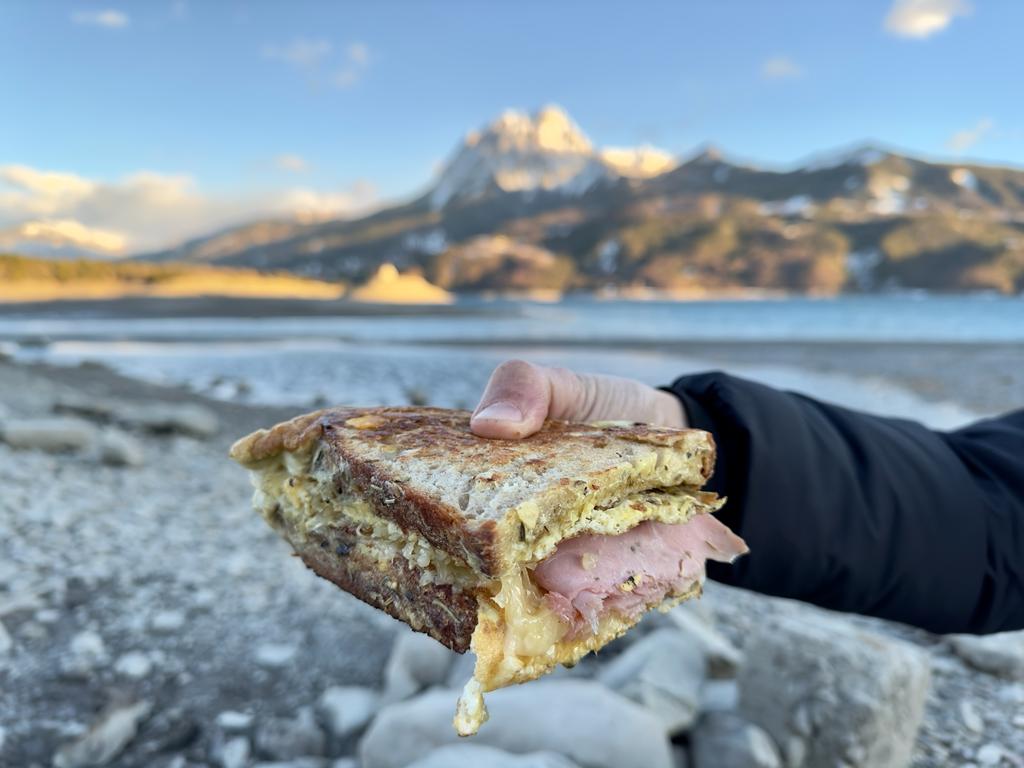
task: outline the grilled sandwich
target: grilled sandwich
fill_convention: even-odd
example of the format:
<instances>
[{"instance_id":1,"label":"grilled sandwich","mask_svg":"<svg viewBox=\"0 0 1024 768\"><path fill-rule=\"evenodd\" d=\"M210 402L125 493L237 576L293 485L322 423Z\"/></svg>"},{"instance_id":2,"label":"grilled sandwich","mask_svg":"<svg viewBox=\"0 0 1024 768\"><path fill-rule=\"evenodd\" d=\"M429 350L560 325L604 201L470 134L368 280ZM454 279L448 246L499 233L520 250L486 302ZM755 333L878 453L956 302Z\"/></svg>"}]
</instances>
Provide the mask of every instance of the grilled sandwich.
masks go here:
<instances>
[{"instance_id":1,"label":"grilled sandwich","mask_svg":"<svg viewBox=\"0 0 1024 768\"><path fill-rule=\"evenodd\" d=\"M549 420L537 434L517 442L483 439L470 432L468 412L429 408L334 408L304 415L241 439L231 449L231 457L252 471L255 507L318 575L458 652L476 653L475 671L458 702L454 724L460 735L473 734L487 718L482 692L536 678L560 664L570 665L624 633L652 608L665 609L701 593L706 559L730 562L747 549L742 541L711 515L723 501L700 489L713 471L715 448L710 434L697 430L678 430L628 422L572 423Z\"/></svg>"}]
</instances>

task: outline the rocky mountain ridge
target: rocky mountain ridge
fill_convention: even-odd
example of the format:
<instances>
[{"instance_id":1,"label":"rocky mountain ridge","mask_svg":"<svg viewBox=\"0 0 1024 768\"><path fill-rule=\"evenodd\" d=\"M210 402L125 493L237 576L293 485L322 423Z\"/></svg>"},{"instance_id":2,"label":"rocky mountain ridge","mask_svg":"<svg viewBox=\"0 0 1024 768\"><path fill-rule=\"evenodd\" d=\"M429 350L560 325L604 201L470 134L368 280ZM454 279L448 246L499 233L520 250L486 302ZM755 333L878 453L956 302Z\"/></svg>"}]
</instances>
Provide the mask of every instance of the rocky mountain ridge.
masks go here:
<instances>
[{"instance_id":1,"label":"rocky mountain ridge","mask_svg":"<svg viewBox=\"0 0 1024 768\"><path fill-rule=\"evenodd\" d=\"M287 270L329 279L364 281L384 262L421 273L447 290L613 291L642 289L686 293L748 288L827 294L895 288L952 291L987 290L1010 294L1024 292L1024 170L966 163L931 162L870 143L819 156L790 169L764 168L733 160L709 146L680 164L658 149L597 149L563 110L549 106L532 115L508 111L480 131L468 134L424 195L361 218L314 223L259 222L191 241L177 248L141 257L152 260L214 261L221 264ZM452 268L470 258L473 268Z\"/></svg>"}]
</instances>

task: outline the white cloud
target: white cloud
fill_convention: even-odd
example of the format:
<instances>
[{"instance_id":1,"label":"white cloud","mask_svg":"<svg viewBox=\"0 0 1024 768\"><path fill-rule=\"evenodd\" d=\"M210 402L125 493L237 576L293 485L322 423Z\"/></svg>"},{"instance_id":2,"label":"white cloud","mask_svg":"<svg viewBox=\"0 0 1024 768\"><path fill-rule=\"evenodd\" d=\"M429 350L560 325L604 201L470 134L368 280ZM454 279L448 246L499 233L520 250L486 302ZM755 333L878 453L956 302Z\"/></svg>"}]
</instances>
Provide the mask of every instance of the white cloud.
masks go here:
<instances>
[{"instance_id":1,"label":"white cloud","mask_svg":"<svg viewBox=\"0 0 1024 768\"><path fill-rule=\"evenodd\" d=\"M765 79L784 79L800 77L803 73L799 65L791 58L787 56L781 55L768 58L761 64L761 76Z\"/></svg>"},{"instance_id":2,"label":"white cloud","mask_svg":"<svg viewBox=\"0 0 1024 768\"><path fill-rule=\"evenodd\" d=\"M884 26L887 31L896 36L921 39L926 38L948 27L956 16L969 16L973 9L968 0L895 0L885 19Z\"/></svg>"},{"instance_id":3,"label":"white cloud","mask_svg":"<svg viewBox=\"0 0 1024 768\"><path fill-rule=\"evenodd\" d=\"M348 45L345 52L345 60L342 66L335 74L333 80L335 86L342 89L349 89L359 82L368 66L370 61L370 54L368 46L364 43L355 42Z\"/></svg>"},{"instance_id":4,"label":"white cloud","mask_svg":"<svg viewBox=\"0 0 1024 768\"><path fill-rule=\"evenodd\" d=\"M72 173L41 170L21 165L0 166L0 246L11 248L13 242L35 242L53 245L75 243L111 255L159 249L231 224L268 216L293 215L312 220L366 211L378 200L375 188L363 181L339 190L323 191L302 188L255 193L250 195L213 197L203 194L190 176L141 171L114 181L92 180Z\"/></svg>"},{"instance_id":5,"label":"white cloud","mask_svg":"<svg viewBox=\"0 0 1024 768\"><path fill-rule=\"evenodd\" d=\"M377 200L377 192L374 185L365 181L357 181L345 190L334 192L324 192L303 188L296 188L287 191L278 204L279 209L305 220L322 220L369 210Z\"/></svg>"},{"instance_id":6,"label":"white cloud","mask_svg":"<svg viewBox=\"0 0 1024 768\"><path fill-rule=\"evenodd\" d=\"M349 60L353 63L365 65L369 60L369 51L368 46L364 43L356 42L349 45L347 52Z\"/></svg>"},{"instance_id":7,"label":"white cloud","mask_svg":"<svg viewBox=\"0 0 1024 768\"><path fill-rule=\"evenodd\" d=\"M71 19L74 23L82 25L98 26L113 29L122 28L128 26L129 22L128 16L123 12L113 9L101 9L103 10L81 11L75 11L71 13Z\"/></svg>"},{"instance_id":8,"label":"white cloud","mask_svg":"<svg viewBox=\"0 0 1024 768\"><path fill-rule=\"evenodd\" d=\"M332 44L328 41L320 39L308 39L298 38L284 45L268 44L263 47L262 51L263 57L283 61L301 69L314 70L318 67L322 60L329 56L333 48Z\"/></svg>"},{"instance_id":9,"label":"white cloud","mask_svg":"<svg viewBox=\"0 0 1024 768\"><path fill-rule=\"evenodd\" d=\"M87 227L76 220L60 219L58 220L32 220L0 231L0 248L16 251L23 250L33 252L66 249L83 249L111 256L121 256L125 250L126 240L123 234L109 230Z\"/></svg>"},{"instance_id":10,"label":"white cloud","mask_svg":"<svg viewBox=\"0 0 1024 768\"><path fill-rule=\"evenodd\" d=\"M994 129L994 121L990 118L982 118L970 127L956 132L947 140L946 145L947 149L956 153L963 153L975 145Z\"/></svg>"},{"instance_id":11,"label":"white cloud","mask_svg":"<svg viewBox=\"0 0 1024 768\"><path fill-rule=\"evenodd\" d=\"M292 153L284 153L274 158L274 166L280 170L295 173L302 173L308 170L309 166L307 162L302 156Z\"/></svg>"}]
</instances>

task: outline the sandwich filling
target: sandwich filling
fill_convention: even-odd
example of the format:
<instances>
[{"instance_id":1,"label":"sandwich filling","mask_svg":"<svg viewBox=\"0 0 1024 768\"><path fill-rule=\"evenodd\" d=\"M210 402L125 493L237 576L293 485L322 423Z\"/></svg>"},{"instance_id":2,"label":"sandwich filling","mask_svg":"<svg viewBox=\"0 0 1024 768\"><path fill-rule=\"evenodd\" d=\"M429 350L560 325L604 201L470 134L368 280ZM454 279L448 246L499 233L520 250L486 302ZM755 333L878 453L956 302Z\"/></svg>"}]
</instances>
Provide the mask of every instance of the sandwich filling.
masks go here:
<instances>
[{"instance_id":1,"label":"sandwich filling","mask_svg":"<svg viewBox=\"0 0 1024 768\"><path fill-rule=\"evenodd\" d=\"M648 608L665 609L700 592L707 559L728 562L747 551L743 542L710 514L722 505L715 496L682 486L654 489L611 485L578 497L576 505L559 507L556 515L542 515L532 499L513 509L507 518L518 532L510 549L512 560L497 578L482 574L459 556L436 547L423 536L381 516L364 497L340 484L334 471L321 471L314 452L285 453L263 461L253 474L256 508L296 546L326 530L345 532L353 552L360 552L384 570L394 563L406 563L417 572L420 586L445 583L461 594L477 596L477 622L469 645L477 656L476 670L459 703L454 725L461 735L473 734L487 718L481 692L536 678L560 664L571 664L628 630ZM630 482L643 482L644 474L631 467Z\"/></svg>"}]
</instances>

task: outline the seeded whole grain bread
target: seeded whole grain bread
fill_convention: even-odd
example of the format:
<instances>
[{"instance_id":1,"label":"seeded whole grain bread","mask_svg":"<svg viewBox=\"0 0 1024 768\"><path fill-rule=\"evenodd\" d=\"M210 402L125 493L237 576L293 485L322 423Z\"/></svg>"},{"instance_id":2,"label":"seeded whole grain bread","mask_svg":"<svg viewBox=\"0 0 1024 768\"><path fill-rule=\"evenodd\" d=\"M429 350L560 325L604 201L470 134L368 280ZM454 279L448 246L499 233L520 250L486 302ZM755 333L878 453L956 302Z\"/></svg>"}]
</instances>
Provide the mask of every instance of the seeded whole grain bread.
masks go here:
<instances>
[{"instance_id":1,"label":"seeded whole grain bread","mask_svg":"<svg viewBox=\"0 0 1024 768\"><path fill-rule=\"evenodd\" d=\"M709 433L618 422L579 424L548 420L536 435L517 441L486 440L470 432L468 412L429 408L334 408L307 414L241 439L231 448L230 456L253 472L257 507L317 574L457 651L467 651L477 620L477 598L483 588L513 568L546 556L567 532L581 509L605 509L643 490L684 489L685 494L700 488L711 474L716 449ZM693 505L712 504L711 494L692 493Z\"/></svg>"}]
</instances>

